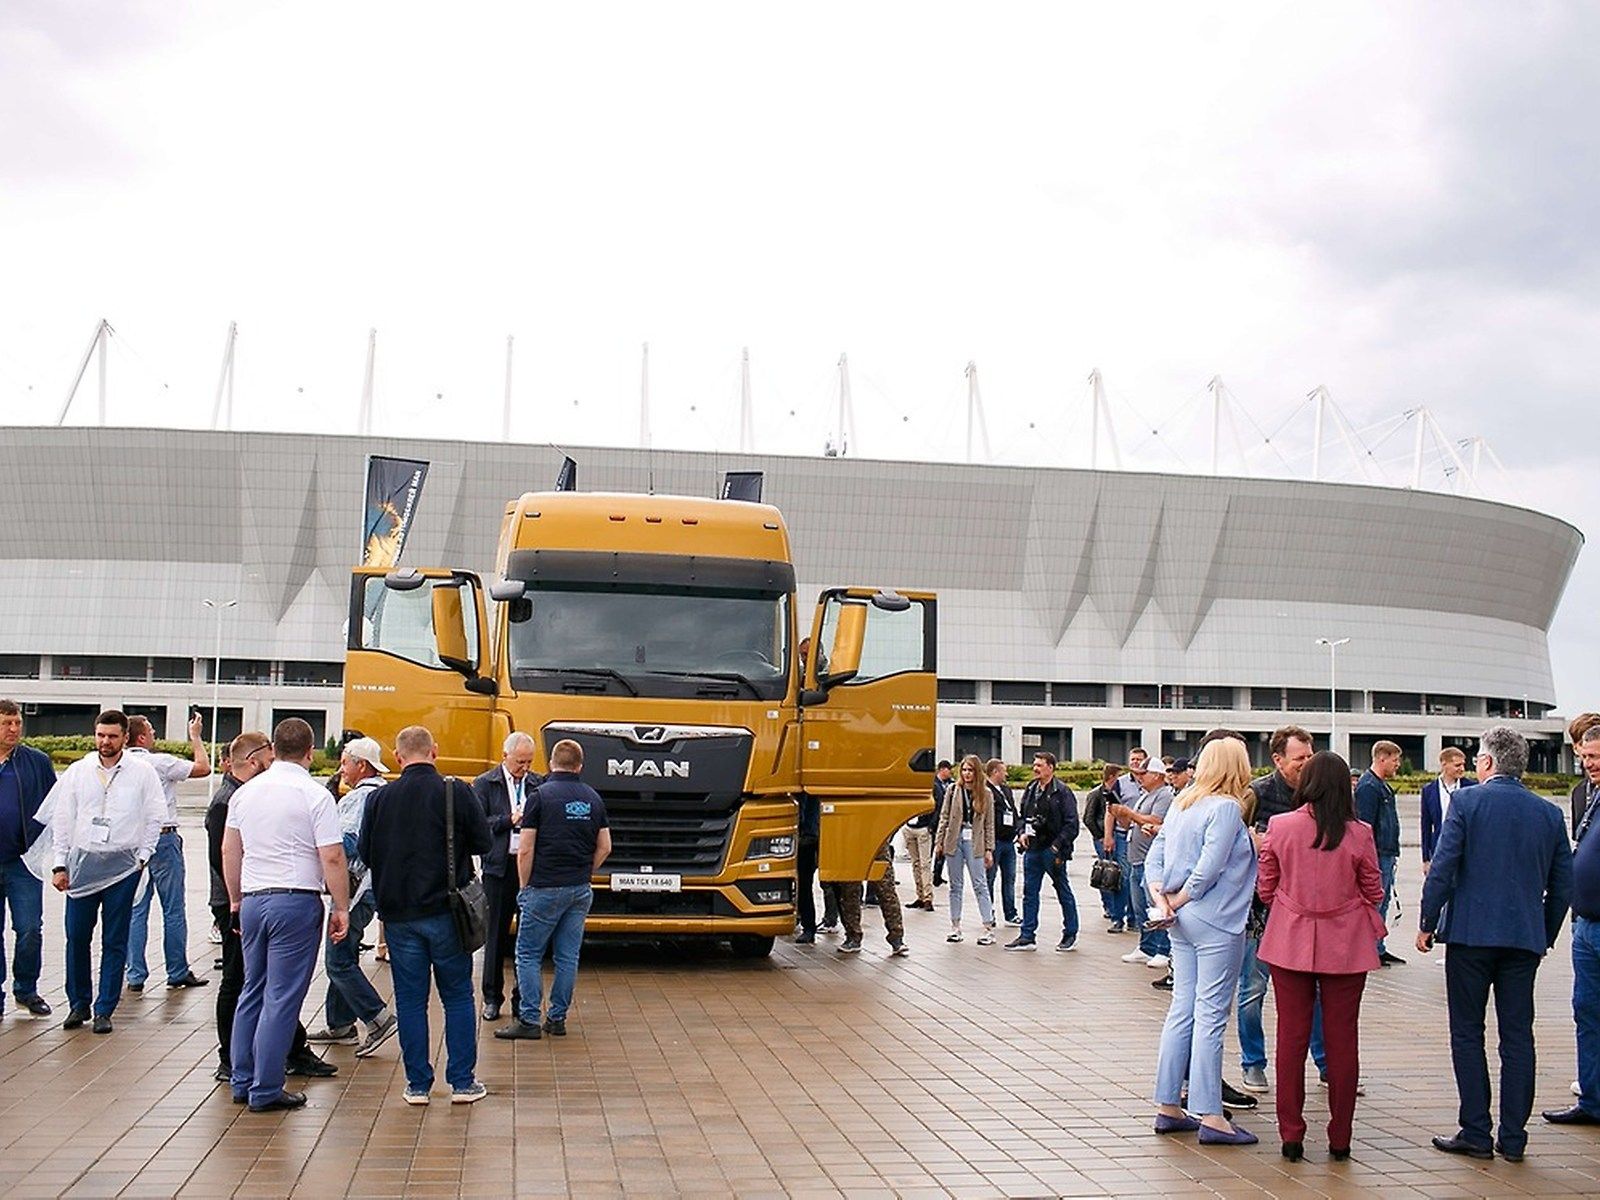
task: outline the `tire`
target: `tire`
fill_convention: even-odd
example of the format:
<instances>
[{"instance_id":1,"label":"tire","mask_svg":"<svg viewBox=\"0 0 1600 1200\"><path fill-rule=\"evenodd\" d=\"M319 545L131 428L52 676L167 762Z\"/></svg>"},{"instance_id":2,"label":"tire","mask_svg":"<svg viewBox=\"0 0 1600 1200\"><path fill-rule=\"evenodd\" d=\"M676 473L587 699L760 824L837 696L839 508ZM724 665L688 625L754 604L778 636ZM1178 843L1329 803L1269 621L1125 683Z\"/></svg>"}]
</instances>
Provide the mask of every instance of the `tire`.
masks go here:
<instances>
[{"instance_id":1,"label":"tire","mask_svg":"<svg viewBox=\"0 0 1600 1200\"><path fill-rule=\"evenodd\" d=\"M775 944L775 936L733 935L729 940L734 957L742 959L762 959L770 956Z\"/></svg>"}]
</instances>

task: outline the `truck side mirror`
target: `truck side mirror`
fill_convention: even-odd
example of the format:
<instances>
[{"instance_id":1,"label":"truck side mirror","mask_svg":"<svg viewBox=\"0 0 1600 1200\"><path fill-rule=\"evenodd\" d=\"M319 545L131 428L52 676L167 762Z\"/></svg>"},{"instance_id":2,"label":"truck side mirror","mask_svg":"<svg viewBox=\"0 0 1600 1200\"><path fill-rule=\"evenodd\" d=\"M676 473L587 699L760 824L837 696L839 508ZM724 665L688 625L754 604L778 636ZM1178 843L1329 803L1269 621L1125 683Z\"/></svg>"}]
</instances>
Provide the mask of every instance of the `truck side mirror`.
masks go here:
<instances>
[{"instance_id":1,"label":"truck side mirror","mask_svg":"<svg viewBox=\"0 0 1600 1200\"><path fill-rule=\"evenodd\" d=\"M477 674L476 657L468 643L461 587L440 584L434 586L431 596L432 606L432 620L438 657L443 664L471 678Z\"/></svg>"},{"instance_id":2,"label":"truck side mirror","mask_svg":"<svg viewBox=\"0 0 1600 1200\"><path fill-rule=\"evenodd\" d=\"M500 602L512 602L523 598L526 590L526 582L518 579L502 579L492 584L489 589L490 599Z\"/></svg>"},{"instance_id":3,"label":"truck side mirror","mask_svg":"<svg viewBox=\"0 0 1600 1200\"><path fill-rule=\"evenodd\" d=\"M384 576L384 584L387 589L398 591L412 591L422 586L426 578L420 571L413 567L393 569Z\"/></svg>"},{"instance_id":4,"label":"truck side mirror","mask_svg":"<svg viewBox=\"0 0 1600 1200\"><path fill-rule=\"evenodd\" d=\"M871 604L878 609L888 612L904 612L910 609L912 602L906 597L891 589L881 589L871 597Z\"/></svg>"},{"instance_id":5,"label":"truck side mirror","mask_svg":"<svg viewBox=\"0 0 1600 1200\"><path fill-rule=\"evenodd\" d=\"M847 603L840 606L838 622L826 662L826 673L819 673L819 683L826 689L846 682L855 677L859 670L864 643L867 619L867 607L858 603Z\"/></svg>"}]
</instances>

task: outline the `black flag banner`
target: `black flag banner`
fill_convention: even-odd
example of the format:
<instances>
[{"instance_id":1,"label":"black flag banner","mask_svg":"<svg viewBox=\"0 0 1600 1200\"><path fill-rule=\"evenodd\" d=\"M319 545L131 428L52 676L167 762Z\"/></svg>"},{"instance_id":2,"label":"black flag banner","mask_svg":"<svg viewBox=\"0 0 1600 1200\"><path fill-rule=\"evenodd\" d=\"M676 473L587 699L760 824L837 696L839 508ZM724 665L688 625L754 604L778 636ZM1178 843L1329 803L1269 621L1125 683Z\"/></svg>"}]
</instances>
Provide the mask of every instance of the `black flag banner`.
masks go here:
<instances>
[{"instance_id":1,"label":"black flag banner","mask_svg":"<svg viewBox=\"0 0 1600 1200\"><path fill-rule=\"evenodd\" d=\"M416 508L430 464L426 461L402 459L373 455L368 457L361 562L363 566L389 568L397 564L413 521Z\"/></svg>"}]
</instances>

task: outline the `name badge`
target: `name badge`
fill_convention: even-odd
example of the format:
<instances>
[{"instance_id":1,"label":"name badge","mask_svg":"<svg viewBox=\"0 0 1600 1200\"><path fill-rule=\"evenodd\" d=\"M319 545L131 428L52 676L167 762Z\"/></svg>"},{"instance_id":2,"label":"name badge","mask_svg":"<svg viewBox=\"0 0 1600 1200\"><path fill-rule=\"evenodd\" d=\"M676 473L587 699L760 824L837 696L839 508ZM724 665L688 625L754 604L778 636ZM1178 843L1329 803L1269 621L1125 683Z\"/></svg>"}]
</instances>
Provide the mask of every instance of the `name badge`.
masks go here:
<instances>
[{"instance_id":1,"label":"name badge","mask_svg":"<svg viewBox=\"0 0 1600 1200\"><path fill-rule=\"evenodd\" d=\"M520 843L520 830L512 830L510 833L509 849L512 854L518 853Z\"/></svg>"},{"instance_id":2,"label":"name badge","mask_svg":"<svg viewBox=\"0 0 1600 1200\"><path fill-rule=\"evenodd\" d=\"M91 828L89 832L89 840L95 844L108 844L110 835L110 820L105 817L97 817L92 819Z\"/></svg>"},{"instance_id":3,"label":"name badge","mask_svg":"<svg viewBox=\"0 0 1600 1200\"><path fill-rule=\"evenodd\" d=\"M972 841L972 829L969 827L963 827L961 833L961 841L969 843Z\"/></svg>"}]
</instances>

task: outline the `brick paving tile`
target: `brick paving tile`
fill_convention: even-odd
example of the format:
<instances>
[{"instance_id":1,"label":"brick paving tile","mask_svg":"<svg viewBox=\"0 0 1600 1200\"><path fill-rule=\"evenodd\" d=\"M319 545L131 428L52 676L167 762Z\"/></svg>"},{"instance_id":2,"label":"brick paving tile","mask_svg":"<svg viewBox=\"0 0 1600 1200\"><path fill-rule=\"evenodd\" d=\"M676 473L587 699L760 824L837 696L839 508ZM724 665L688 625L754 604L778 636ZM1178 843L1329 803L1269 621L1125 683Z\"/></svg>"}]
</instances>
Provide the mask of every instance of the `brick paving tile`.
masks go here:
<instances>
[{"instance_id":1,"label":"brick paving tile","mask_svg":"<svg viewBox=\"0 0 1600 1200\"><path fill-rule=\"evenodd\" d=\"M1072 868L1084 926L1078 953L1019 955L944 941L944 914L907 913L911 958L888 960L875 913L868 908L866 952L850 959L834 954L835 937L807 949L782 942L767 963L738 962L717 951L600 946L587 953L567 1040L505 1044L480 1031L478 1072L491 1096L469 1108L450 1105L442 1076L442 1015L435 1003L430 1027L441 1078L428 1109L405 1106L397 1042L361 1061L346 1046L327 1049L336 1079L290 1082L311 1097L303 1111L250 1115L213 1082L215 991L152 991L118 1006L113 1035L100 1037L10 1013L0 1025L0 1192L8 1196L495 1196L1013 1196L1400 1197L1600 1195L1600 1135L1533 1124L1527 1163L1474 1163L1433 1152L1428 1137L1453 1131L1455 1104L1443 1010L1443 972L1424 955L1372 977L1363 1008L1363 1072L1369 1091L1357 1111L1353 1160L1331 1163L1325 1143L1326 1095L1309 1074L1307 1159L1290 1165L1278 1156L1271 1094L1238 1122L1263 1138L1257 1148L1213 1150L1150 1132L1152 1073L1166 996L1148 987L1156 973L1119 962L1128 940L1101 935L1083 861ZM1575 1066L1566 937L1538 974L1539 1105L1565 1105ZM214 948L205 940L203 836L188 837L194 966L210 977ZM64 1014L60 898L47 895L45 994ZM1419 874L1414 847L1401 860L1402 931L1414 913ZM319 971L302 1017L320 1024L325 982ZM390 993L387 968L365 960L379 992ZM1237 1044L1230 1030L1224 1065L1236 1083ZM185 829L198 835L198 814L184 810Z\"/></svg>"}]
</instances>

